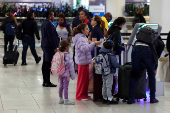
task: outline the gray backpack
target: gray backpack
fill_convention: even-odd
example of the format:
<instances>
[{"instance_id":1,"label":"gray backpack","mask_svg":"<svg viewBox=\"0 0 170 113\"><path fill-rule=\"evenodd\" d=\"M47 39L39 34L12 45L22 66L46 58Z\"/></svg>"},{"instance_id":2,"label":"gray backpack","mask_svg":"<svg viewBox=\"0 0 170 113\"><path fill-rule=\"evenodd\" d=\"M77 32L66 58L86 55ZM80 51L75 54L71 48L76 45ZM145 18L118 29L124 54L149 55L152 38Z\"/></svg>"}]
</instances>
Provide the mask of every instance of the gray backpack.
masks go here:
<instances>
[{"instance_id":1,"label":"gray backpack","mask_svg":"<svg viewBox=\"0 0 170 113\"><path fill-rule=\"evenodd\" d=\"M106 76L111 73L110 64L109 63L110 59L109 54L111 53L109 53L105 55L101 54L99 54L95 59L95 64L94 65L95 69L95 73L98 74Z\"/></svg>"},{"instance_id":2,"label":"gray backpack","mask_svg":"<svg viewBox=\"0 0 170 113\"><path fill-rule=\"evenodd\" d=\"M153 30L152 28L148 27L143 27L143 29L142 27L136 35L137 40L140 41L150 44L154 42L158 37L158 33Z\"/></svg>"}]
</instances>

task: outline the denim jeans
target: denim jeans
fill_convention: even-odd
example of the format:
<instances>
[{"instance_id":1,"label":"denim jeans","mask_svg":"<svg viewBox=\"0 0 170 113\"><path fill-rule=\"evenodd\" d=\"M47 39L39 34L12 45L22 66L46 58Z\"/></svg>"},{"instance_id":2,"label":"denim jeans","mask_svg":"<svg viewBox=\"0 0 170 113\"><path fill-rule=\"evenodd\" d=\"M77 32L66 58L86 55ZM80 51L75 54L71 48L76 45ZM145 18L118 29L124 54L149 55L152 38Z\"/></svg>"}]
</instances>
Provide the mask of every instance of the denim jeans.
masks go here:
<instances>
[{"instance_id":1,"label":"denim jeans","mask_svg":"<svg viewBox=\"0 0 170 113\"><path fill-rule=\"evenodd\" d=\"M129 88L129 97L130 99L134 99L134 97L136 81L138 77L137 77L139 74L141 67L141 63L143 63L146 67L148 74L149 78L150 94L150 98L155 98L156 85L155 74L155 62L154 57L150 48L146 46L134 46L132 50L132 73L133 71L132 76L130 79ZM142 81L145 82L147 81Z\"/></svg>"},{"instance_id":2,"label":"denim jeans","mask_svg":"<svg viewBox=\"0 0 170 113\"><path fill-rule=\"evenodd\" d=\"M35 61L38 61L39 60L38 57L37 53L35 49L35 39L33 37L27 36L23 36L22 42L23 46L22 57L22 62L25 63L26 63L26 58L28 46L30 46L30 48L31 52L35 59Z\"/></svg>"}]
</instances>

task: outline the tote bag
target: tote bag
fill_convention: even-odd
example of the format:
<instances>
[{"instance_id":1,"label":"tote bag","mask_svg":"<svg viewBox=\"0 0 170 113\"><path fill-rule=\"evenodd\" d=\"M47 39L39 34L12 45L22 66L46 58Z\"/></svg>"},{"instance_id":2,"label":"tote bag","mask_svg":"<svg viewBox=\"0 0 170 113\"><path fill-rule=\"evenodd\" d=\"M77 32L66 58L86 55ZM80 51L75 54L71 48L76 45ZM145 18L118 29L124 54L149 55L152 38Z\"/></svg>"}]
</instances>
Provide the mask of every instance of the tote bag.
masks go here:
<instances>
[{"instance_id":1,"label":"tote bag","mask_svg":"<svg viewBox=\"0 0 170 113\"><path fill-rule=\"evenodd\" d=\"M169 60L169 56L167 57L161 57L158 61L158 65L156 77L157 81L162 82L170 82L170 75Z\"/></svg>"}]
</instances>

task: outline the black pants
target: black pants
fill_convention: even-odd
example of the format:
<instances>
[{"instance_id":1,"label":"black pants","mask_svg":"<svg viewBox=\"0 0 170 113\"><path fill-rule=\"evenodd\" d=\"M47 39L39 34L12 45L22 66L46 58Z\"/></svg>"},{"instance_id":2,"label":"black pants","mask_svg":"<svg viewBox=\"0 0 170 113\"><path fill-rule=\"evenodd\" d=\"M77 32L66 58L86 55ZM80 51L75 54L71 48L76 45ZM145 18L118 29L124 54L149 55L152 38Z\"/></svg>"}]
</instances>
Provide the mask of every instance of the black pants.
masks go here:
<instances>
[{"instance_id":1,"label":"black pants","mask_svg":"<svg viewBox=\"0 0 170 113\"><path fill-rule=\"evenodd\" d=\"M4 34L4 55L6 53L7 49L8 41L10 43L9 46L9 51L12 51L13 50L13 46L14 36L10 36L6 34Z\"/></svg>"},{"instance_id":2,"label":"black pants","mask_svg":"<svg viewBox=\"0 0 170 113\"><path fill-rule=\"evenodd\" d=\"M35 39L32 37L28 36L24 36L22 40L23 47L22 56L22 63L26 63L26 58L28 46L30 46L30 48L31 52L34 57L35 61L38 61L39 60L38 57L37 53L35 49Z\"/></svg>"},{"instance_id":3,"label":"black pants","mask_svg":"<svg viewBox=\"0 0 170 113\"><path fill-rule=\"evenodd\" d=\"M42 67L43 80L43 84L44 83L50 84L51 82L50 83L50 78L51 68L50 70L51 66L51 62L45 62L44 60Z\"/></svg>"}]
</instances>

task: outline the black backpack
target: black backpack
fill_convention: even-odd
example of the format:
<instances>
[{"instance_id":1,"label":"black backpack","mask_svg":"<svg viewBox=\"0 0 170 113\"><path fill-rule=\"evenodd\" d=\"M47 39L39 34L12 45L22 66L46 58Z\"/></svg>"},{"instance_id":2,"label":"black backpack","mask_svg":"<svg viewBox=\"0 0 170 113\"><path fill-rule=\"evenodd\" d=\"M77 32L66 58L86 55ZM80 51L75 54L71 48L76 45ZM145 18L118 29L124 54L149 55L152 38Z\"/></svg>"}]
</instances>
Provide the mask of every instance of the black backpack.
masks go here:
<instances>
[{"instance_id":1,"label":"black backpack","mask_svg":"<svg viewBox=\"0 0 170 113\"><path fill-rule=\"evenodd\" d=\"M159 37L158 32L154 31L152 28L148 27L143 27L143 29L142 27L136 35L136 39L139 41L141 41L148 44L152 44L158 37L158 35Z\"/></svg>"},{"instance_id":2,"label":"black backpack","mask_svg":"<svg viewBox=\"0 0 170 113\"><path fill-rule=\"evenodd\" d=\"M16 37L18 40L22 40L23 34L22 23L17 26L15 31Z\"/></svg>"},{"instance_id":3,"label":"black backpack","mask_svg":"<svg viewBox=\"0 0 170 113\"><path fill-rule=\"evenodd\" d=\"M134 17L133 21L132 22L132 26L134 29L134 27L136 23L140 23L140 17Z\"/></svg>"},{"instance_id":4,"label":"black backpack","mask_svg":"<svg viewBox=\"0 0 170 113\"><path fill-rule=\"evenodd\" d=\"M14 22L10 22L12 23L6 23L5 28L5 33L10 36L15 36L15 26Z\"/></svg>"}]
</instances>

